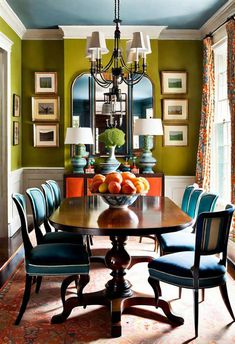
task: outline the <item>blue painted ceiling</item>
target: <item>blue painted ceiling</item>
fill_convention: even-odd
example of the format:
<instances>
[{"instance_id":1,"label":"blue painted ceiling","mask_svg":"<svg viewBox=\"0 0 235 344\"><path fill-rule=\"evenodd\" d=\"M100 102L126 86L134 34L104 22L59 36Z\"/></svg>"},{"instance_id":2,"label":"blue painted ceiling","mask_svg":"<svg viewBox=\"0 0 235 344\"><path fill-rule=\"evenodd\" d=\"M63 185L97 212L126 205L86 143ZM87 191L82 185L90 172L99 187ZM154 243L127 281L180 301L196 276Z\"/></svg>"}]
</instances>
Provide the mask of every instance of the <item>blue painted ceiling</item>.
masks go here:
<instances>
[{"instance_id":1,"label":"blue painted ceiling","mask_svg":"<svg viewBox=\"0 0 235 344\"><path fill-rule=\"evenodd\" d=\"M55 28L59 25L112 25L112 21L114 16L114 0L7 0L8 3L23 23L28 29L51 28ZM171 29L198 29L221 7L230 0L120 0L120 16L123 25L154 25L167 26Z\"/></svg>"}]
</instances>

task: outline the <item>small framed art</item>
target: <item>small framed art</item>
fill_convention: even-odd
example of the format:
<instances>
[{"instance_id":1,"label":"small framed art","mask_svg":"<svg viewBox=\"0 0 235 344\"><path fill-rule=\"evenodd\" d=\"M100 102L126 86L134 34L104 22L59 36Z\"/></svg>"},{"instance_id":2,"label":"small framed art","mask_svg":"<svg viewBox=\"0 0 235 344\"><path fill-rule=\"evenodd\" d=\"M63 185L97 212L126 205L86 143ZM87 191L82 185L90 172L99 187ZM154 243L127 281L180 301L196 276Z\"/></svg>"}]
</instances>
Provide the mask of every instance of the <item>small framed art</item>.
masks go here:
<instances>
[{"instance_id":1,"label":"small framed art","mask_svg":"<svg viewBox=\"0 0 235 344\"><path fill-rule=\"evenodd\" d=\"M188 118L188 100L186 99L163 99L163 120L187 120Z\"/></svg>"},{"instance_id":2,"label":"small framed art","mask_svg":"<svg viewBox=\"0 0 235 344\"><path fill-rule=\"evenodd\" d=\"M57 72L35 72L35 92L36 94L43 93L52 93L56 94L57 92Z\"/></svg>"},{"instance_id":3,"label":"small framed art","mask_svg":"<svg viewBox=\"0 0 235 344\"><path fill-rule=\"evenodd\" d=\"M19 136L19 131L20 127L19 126L19 122L15 121L13 121L13 144L14 146L19 144L20 134Z\"/></svg>"},{"instance_id":4,"label":"small framed art","mask_svg":"<svg viewBox=\"0 0 235 344\"><path fill-rule=\"evenodd\" d=\"M188 125L164 125L164 146L187 146L188 144Z\"/></svg>"},{"instance_id":5,"label":"small framed art","mask_svg":"<svg viewBox=\"0 0 235 344\"><path fill-rule=\"evenodd\" d=\"M58 121L59 119L59 114L60 110L59 105L59 97L32 97L32 121Z\"/></svg>"},{"instance_id":6,"label":"small framed art","mask_svg":"<svg viewBox=\"0 0 235 344\"><path fill-rule=\"evenodd\" d=\"M15 94L13 94L13 116L16 117L20 117L20 96Z\"/></svg>"},{"instance_id":7,"label":"small framed art","mask_svg":"<svg viewBox=\"0 0 235 344\"><path fill-rule=\"evenodd\" d=\"M183 71L162 71L161 74L161 80L162 94L186 94L187 92L187 72Z\"/></svg>"},{"instance_id":8,"label":"small framed art","mask_svg":"<svg viewBox=\"0 0 235 344\"><path fill-rule=\"evenodd\" d=\"M59 125L60 124L57 123L53 124L34 124L34 147L58 147L59 145Z\"/></svg>"}]
</instances>

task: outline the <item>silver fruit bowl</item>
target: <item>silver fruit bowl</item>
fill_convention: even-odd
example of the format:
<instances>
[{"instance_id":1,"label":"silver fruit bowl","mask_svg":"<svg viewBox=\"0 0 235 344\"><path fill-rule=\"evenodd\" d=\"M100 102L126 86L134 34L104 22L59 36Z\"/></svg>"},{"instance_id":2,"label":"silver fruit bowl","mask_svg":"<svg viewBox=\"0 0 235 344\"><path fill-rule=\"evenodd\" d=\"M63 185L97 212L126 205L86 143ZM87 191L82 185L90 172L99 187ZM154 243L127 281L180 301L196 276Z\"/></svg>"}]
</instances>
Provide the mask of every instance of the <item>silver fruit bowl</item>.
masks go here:
<instances>
[{"instance_id":1,"label":"silver fruit bowl","mask_svg":"<svg viewBox=\"0 0 235 344\"><path fill-rule=\"evenodd\" d=\"M98 195L102 198L105 203L109 205L110 208L126 208L131 205L133 204L140 194L141 193L135 194L106 194L98 193Z\"/></svg>"}]
</instances>

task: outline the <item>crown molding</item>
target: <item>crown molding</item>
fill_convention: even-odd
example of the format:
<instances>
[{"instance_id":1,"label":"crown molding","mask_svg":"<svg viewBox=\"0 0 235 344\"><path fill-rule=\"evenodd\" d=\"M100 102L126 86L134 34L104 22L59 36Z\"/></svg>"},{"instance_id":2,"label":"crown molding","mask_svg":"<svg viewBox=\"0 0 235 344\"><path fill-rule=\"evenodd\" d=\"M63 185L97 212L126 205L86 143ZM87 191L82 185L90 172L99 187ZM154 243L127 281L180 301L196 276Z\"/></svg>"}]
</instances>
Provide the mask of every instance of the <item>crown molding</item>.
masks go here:
<instances>
[{"instance_id":1,"label":"crown molding","mask_svg":"<svg viewBox=\"0 0 235 344\"><path fill-rule=\"evenodd\" d=\"M0 0L0 15L3 19L14 31L21 39L26 31L26 28L19 18L11 8L6 1L7 0Z\"/></svg>"},{"instance_id":2,"label":"crown molding","mask_svg":"<svg viewBox=\"0 0 235 344\"><path fill-rule=\"evenodd\" d=\"M201 38L213 31L217 28L231 16L235 14L235 0L230 0L216 12L200 29L201 34Z\"/></svg>"},{"instance_id":3,"label":"crown molding","mask_svg":"<svg viewBox=\"0 0 235 344\"><path fill-rule=\"evenodd\" d=\"M63 40L63 31L60 29L27 29L23 36L23 40Z\"/></svg>"},{"instance_id":4,"label":"crown molding","mask_svg":"<svg viewBox=\"0 0 235 344\"><path fill-rule=\"evenodd\" d=\"M59 26L59 28L63 31L64 35L64 39L84 39L88 36L91 36L92 31L102 31L107 39L113 39L115 27L113 26ZM132 38L132 37L133 32L140 31L144 33L142 34L147 34L153 39L158 39L160 34L162 30L166 28L166 26L121 26L121 38L124 39L128 39Z\"/></svg>"},{"instance_id":5,"label":"crown molding","mask_svg":"<svg viewBox=\"0 0 235 344\"><path fill-rule=\"evenodd\" d=\"M8 37L1 32L0 33L0 48L1 48L9 52L11 52L11 50L13 43Z\"/></svg>"},{"instance_id":6,"label":"crown molding","mask_svg":"<svg viewBox=\"0 0 235 344\"><path fill-rule=\"evenodd\" d=\"M199 40L201 39L201 35L200 30L186 29L185 30L181 29L175 30L177 29L164 29L161 33L159 39L162 40Z\"/></svg>"}]
</instances>

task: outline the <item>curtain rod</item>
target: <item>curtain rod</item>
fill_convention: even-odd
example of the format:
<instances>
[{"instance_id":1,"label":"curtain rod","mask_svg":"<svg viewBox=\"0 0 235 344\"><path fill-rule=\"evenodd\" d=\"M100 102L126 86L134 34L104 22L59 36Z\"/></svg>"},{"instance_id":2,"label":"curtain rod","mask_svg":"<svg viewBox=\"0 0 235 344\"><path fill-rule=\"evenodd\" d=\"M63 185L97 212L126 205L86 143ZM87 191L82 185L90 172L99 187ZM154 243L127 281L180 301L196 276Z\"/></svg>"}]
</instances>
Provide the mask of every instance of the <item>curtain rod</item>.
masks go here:
<instances>
[{"instance_id":1,"label":"curtain rod","mask_svg":"<svg viewBox=\"0 0 235 344\"><path fill-rule=\"evenodd\" d=\"M204 39L210 37L212 37L214 33L218 30L224 25L232 19L235 20L235 14L234 14L229 17L215 29L204 37Z\"/></svg>"}]
</instances>

